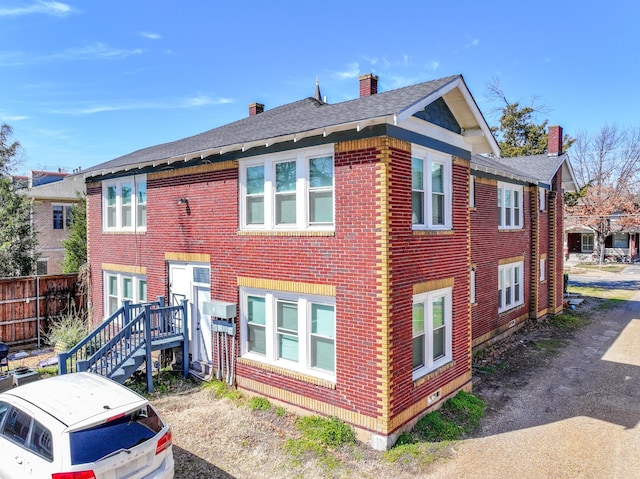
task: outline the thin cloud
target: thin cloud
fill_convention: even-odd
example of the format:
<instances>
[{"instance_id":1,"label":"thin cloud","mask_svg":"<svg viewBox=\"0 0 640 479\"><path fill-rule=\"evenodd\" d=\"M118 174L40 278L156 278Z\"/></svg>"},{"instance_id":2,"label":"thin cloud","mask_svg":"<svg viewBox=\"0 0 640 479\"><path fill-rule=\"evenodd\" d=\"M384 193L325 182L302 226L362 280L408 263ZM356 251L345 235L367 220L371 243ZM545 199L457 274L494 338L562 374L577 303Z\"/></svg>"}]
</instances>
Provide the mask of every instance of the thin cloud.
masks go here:
<instances>
[{"instance_id":1,"label":"thin cloud","mask_svg":"<svg viewBox=\"0 0 640 479\"><path fill-rule=\"evenodd\" d=\"M56 59L81 60L101 58L102 59L114 59L123 58L134 55L138 55L143 53L143 49L137 49L129 50L114 48L100 42L96 42L95 44L77 48L68 49L59 53L55 53L50 57Z\"/></svg>"},{"instance_id":2,"label":"thin cloud","mask_svg":"<svg viewBox=\"0 0 640 479\"><path fill-rule=\"evenodd\" d=\"M144 38L152 40L158 40L162 38L163 37L159 34L147 32L141 32L138 34Z\"/></svg>"},{"instance_id":3,"label":"thin cloud","mask_svg":"<svg viewBox=\"0 0 640 479\"><path fill-rule=\"evenodd\" d=\"M159 110L166 109L183 109L196 108L206 106L215 106L234 103L234 100L229 98L216 98L205 95L199 95L197 96L166 101L156 101L140 102L136 101L128 103L100 104L96 104L78 108L49 110L48 113L75 116L87 116L101 113L119 111Z\"/></svg>"},{"instance_id":4,"label":"thin cloud","mask_svg":"<svg viewBox=\"0 0 640 479\"><path fill-rule=\"evenodd\" d=\"M9 123L21 121L26 120L30 118L29 116L21 115L14 115L4 114L0 113L0 120L4 123Z\"/></svg>"},{"instance_id":5,"label":"thin cloud","mask_svg":"<svg viewBox=\"0 0 640 479\"><path fill-rule=\"evenodd\" d=\"M75 11L72 7L67 4L55 1L49 1L41 0L26 6L9 8L0 8L0 16L19 16L35 14L42 14L61 17L67 16Z\"/></svg>"},{"instance_id":6,"label":"thin cloud","mask_svg":"<svg viewBox=\"0 0 640 479\"><path fill-rule=\"evenodd\" d=\"M358 77L360 70L358 63L353 63L348 66L347 70L335 72L335 76L336 76L340 79L350 79Z\"/></svg>"}]
</instances>

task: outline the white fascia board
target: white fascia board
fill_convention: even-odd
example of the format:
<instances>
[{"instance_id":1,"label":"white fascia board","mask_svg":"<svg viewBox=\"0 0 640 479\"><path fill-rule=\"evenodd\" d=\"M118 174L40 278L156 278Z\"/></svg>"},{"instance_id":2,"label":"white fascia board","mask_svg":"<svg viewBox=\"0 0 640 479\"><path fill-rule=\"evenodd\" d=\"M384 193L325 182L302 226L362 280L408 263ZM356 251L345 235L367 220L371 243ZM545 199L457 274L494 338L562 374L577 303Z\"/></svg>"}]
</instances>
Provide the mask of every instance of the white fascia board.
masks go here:
<instances>
[{"instance_id":1,"label":"white fascia board","mask_svg":"<svg viewBox=\"0 0 640 479\"><path fill-rule=\"evenodd\" d=\"M471 170L480 171L502 177L515 180L538 185L539 181L536 179L525 177L496 168L492 168L475 164L471 159Z\"/></svg>"},{"instance_id":2,"label":"white fascia board","mask_svg":"<svg viewBox=\"0 0 640 479\"><path fill-rule=\"evenodd\" d=\"M402 127L406 129L452 145L465 150L470 151L469 144L467 144L461 136L451 131L436 125L424 121L413 116L408 117Z\"/></svg>"}]
</instances>

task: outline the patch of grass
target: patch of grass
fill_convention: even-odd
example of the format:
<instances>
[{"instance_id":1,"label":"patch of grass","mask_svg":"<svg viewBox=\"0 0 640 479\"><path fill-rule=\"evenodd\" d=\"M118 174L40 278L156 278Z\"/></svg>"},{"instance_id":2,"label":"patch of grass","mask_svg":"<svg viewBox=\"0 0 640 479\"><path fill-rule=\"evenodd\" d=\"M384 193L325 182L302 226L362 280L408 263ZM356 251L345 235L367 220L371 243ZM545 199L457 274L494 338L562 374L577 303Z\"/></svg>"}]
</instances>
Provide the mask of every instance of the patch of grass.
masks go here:
<instances>
[{"instance_id":1,"label":"patch of grass","mask_svg":"<svg viewBox=\"0 0 640 479\"><path fill-rule=\"evenodd\" d=\"M254 396L248 401L247 406L253 411L257 410L266 411L271 410L272 406L269 400L266 398L258 396Z\"/></svg>"},{"instance_id":2,"label":"patch of grass","mask_svg":"<svg viewBox=\"0 0 640 479\"><path fill-rule=\"evenodd\" d=\"M168 369L164 369L153 375L152 379L153 393L148 393L146 387L146 374L142 371L136 371L130 378L125 381L124 385L141 395L147 397L156 397L172 393L180 390L184 390L195 386L195 382L191 379L184 379L181 372Z\"/></svg>"},{"instance_id":3,"label":"patch of grass","mask_svg":"<svg viewBox=\"0 0 640 479\"><path fill-rule=\"evenodd\" d=\"M588 324L589 322L588 316L579 312L570 311L566 311L562 313L552 317L549 320L552 325L559 328L573 330L577 329Z\"/></svg>"},{"instance_id":4,"label":"patch of grass","mask_svg":"<svg viewBox=\"0 0 640 479\"><path fill-rule=\"evenodd\" d=\"M285 417L287 413L287 409L281 406L278 406L276 409L276 415L279 417Z\"/></svg>"},{"instance_id":5,"label":"patch of grass","mask_svg":"<svg viewBox=\"0 0 640 479\"><path fill-rule=\"evenodd\" d=\"M341 461L331 453L331 449L348 445L355 444L355 434L352 428L335 417L304 416L297 419L296 428L303 434L301 439L288 439L284 446L286 450L294 460L294 465L298 466L310 460L315 460L326 472L334 470L342 466Z\"/></svg>"},{"instance_id":6,"label":"patch of grass","mask_svg":"<svg viewBox=\"0 0 640 479\"><path fill-rule=\"evenodd\" d=\"M296 426L305 438L325 446L332 447L355 443L355 433L351 427L339 419L334 417L305 416L299 418L296 422Z\"/></svg>"},{"instance_id":7,"label":"patch of grass","mask_svg":"<svg viewBox=\"0 0 640 479\"><path fill-rule=\"evenodd\" d=\"M484 401L464 391L460 391L453 397L446 401L439 410L429 413L417 422L414 432L418 434L419 438L430 442L449 441L457 440L464 434L469 432L478 427L487 405Z\"/></svg>"},{"instance_id":8,"label":"patch of grass","mask_svg":"<svg viewBox=\"0 0 640 479\"><path fill-rule=\"evenodd\" d=\"M584 262L586 263L580 263L576 266L579 268L597 270L614 273L619 273L626 268L627 264L613 264L607 263L601 266L597 263Z\"/></svg>"},{"instance_id":9,"label":"patch of grass","mask_svg":"<svg viewBox=\"0 0 640 479\"><path fill-rule=\"evenodd\" d=\"M226 382L213 379L211 381L205 382L202 386L203 389L211 392L215 396L213 397L221 399L225 398L235 402L241 401L242 397L241 393L229 386Z\"/></svg>"},{"instance_id":10,"label":"patch of grass","mask_svg":"<svg viewBox=\"0 0 640 479\"><path fill-rule=\"evenodd\" d=\"M561 350L565 343L561 340L557 339L550 338L546 339L542 339L536 342L534 346L537 349L541 351L552 355L557 354Z\"/></svg>"},{"instance_id":11,"label":"patch of grass","mask_svg":"<svg viewBox=\"0 0 640 479\"><path fill-rule=\"evenodd\" d=\"M38 373L40 377L41 378L45 378L58 375L58 367L59 366L55 365L53 366L49 366L38 368Z\"/></svg>"},{"instance_id":12,"label":"patch of grass","mask_svg":"<svg viewBox=\"0 0 640 479\"><path fill-rule=\"evenodd\" d=\"M436 444L423 442L415 442L403 443L402 439L403 435L408 433L403 433L398 440L393 448L384 452L382 457L385 462L407 466L412 466L416 465L423 466L428 465L434 462L438 459L447 455L446 450L451 444L448 442L441 442Z\"/></svg>"}]
</instances>

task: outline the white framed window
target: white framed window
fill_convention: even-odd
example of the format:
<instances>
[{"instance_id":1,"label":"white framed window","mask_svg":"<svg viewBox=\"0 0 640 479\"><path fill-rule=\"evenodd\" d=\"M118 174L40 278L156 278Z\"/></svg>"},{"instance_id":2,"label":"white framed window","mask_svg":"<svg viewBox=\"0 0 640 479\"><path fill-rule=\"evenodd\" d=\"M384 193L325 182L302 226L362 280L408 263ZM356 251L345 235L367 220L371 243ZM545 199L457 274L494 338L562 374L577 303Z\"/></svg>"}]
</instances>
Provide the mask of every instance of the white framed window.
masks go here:
<instances>
[{"instance_id":1,"label":"white framed window","mask_svg":"<svg viewBox=\"0 0 640 479\"><path fill-rule=\"evenodd\" d=\"M475 206L475 176L471 175L470 177L469 192L469 206L472 208L476 207Z\"/></svg>"},{"instance_id":2,"label":"white framed window","mask_svg":"<svg viewBox=\"0 0 640 479\"><path fill-rule=\"evenodd\" d=\"M523 186L499 182L497 189L497 206L498 224L500 229L519 229L523 228L523 210L522 206L523 192Z\"/></svg>"},{"instance_id":3,"label":"white framed window","mask_svg":"<svg viewBox=\"0 0 640 479\"><path fill-rule=\"evenodd\" d=\"M524 272L524 261L509 263L504 265L500 265L498 271L498 311L501 312L511 309L524 303L524 292L523 288Z\"/></svg>"},{"instance_id":4,"label":"white framed window","mask_svg":"<svg viewBox=\"0 0 640 479\"><path fill-rule=\"evenodd\" d=\"M547 190L544 188L539 187L539 207L540 211L545 211L547 208L547 203L546 199L547 195Z\"/></svg>"},{"instance_id":5,"label":"white framed window","mask_svg":"<svg viewBox=\"0 0 640 479\"><path fill-rule=\"evenodd\" d=\"M412 330L413 342L412 346L413 358L413 380L417 379L452 360L452 288L446 288L419 294L413 297L412 320Z\"/></svg>"},{"instance_id":6,"label":"white framed window","mask_svg":"<svg viewBox=\"0 0 640 479\"><path fill-rule=\"evenodd\" d=\"M126 273L104 271L104 291L105 295L104 310L105 318L109 317L117 311L122 305L122 300L129 300L134 304L147 302L147 287L146 276L142 275L134 275Z\"/></svg>"},{"instance_id":7,"label":"white framed window","mask_svg":"<svg viewBox=\"0 0 640 479\"><path fill-rule=\"evenodd\" d=\"M240 160L240 210L241 228L247 230L332 230L334 226L335 202L333 145L310 148Z\"/></svg>"},{"instance_id":8,"label":"white framed window","mask_svg":"<svg viewBox=\"0 0 640 479\"><path fill-rule=\"evenodd\" d=\"M71 226L73 205L67 204L60 204L56 203L52 205L52 214L53 224L52 226L54 230L61 229L67 229Z\"/></svg>"},{"instance_id":9,"label":"white framed window","mask_svg":"<svg viewBox=\"0 0 640 479\"><path fill-rule=\"evenodd\" d=\"M425 229L452 229L452 157L414 146L412 152L412 226L414 230Z\"/></svg>"},{"instance_id":10,"label":"white framed window","mask_svg":"<svg viewBox=\"0 0 640 479\"><path fill-rule=\"evenodd\" d=\"M103 231L142 231L146 230L146 210L147 200L146 175L140 175L106 181L103 184Z\"/></svg>"},{"instance_id":11,"label":"white framed window","mask_svg":"<svg viewBox=\"0 0 640 479\"><path fill-rule=\"evenodd\" d=\"M540 282L542 282L546 281L547 275L547 261L546 257L540 259L540 273L539 278Z\"/></svg>"},{"instance_id":12,"label":"white framed window","mask_svg":"<svg viewBox=\"0 0 640 479\"><path fill-rule=\"evenodd\" d=\"M329 380L335 380L336 362L336 331L335 298L320 296L302 296L298 294L246 288L241 288L241 355L246 358Z\"/></svg>"}]
</instances>

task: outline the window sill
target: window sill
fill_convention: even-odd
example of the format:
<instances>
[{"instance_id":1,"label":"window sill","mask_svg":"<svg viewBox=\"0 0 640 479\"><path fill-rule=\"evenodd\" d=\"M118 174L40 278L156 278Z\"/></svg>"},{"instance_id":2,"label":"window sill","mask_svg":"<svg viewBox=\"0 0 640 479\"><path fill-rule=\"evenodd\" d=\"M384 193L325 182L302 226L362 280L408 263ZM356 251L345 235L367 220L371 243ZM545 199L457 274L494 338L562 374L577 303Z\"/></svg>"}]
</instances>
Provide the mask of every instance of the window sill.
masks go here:
<instances>
[{"instance_id":1,"label":"window sill","mask_svg":"<svg viewBox=\"0 0 640 479\"><path fill-rule=\"evenodd\" d=\"M132 235L143 235L147 233L146 229L144 230L102 230L102 234L112 235L125 235L123 234Z\"/></svg>"},{"instance_id":2,"label":"window sill","mask_svg":"<svg viewBox=\"0 0 640 479\"><path fill-rule=\"evenodd\" d=\"M509 313L523 306L524 306L524 302L522 302L510 307L507 309L499 310L497 314L502 315L506 313Z\"/></svg>"},{"instance_id":3,"label":"window sill","mask_svg":"<svg viewBox=\"0 0 640 479\"><path fill-rule=\"evenodd\" d=\"M441 366L440 366L433 370L426 373L422 376L413 380L413 387L416 388L420 387L423 384L433 379L443 372L455 367L456 364L454 360L452 360L447 363Z\"/></svg>"},{"instance_id":4,"label":"window sill","mask_svg":"<svg viewBox=\"0 0 640 479\"><path fill-rule=\"evenodd\" d=\"M451 229L433 229L429 230L419 229L413 229L411 233L415 236L449 236L455 234L455 230Z\"/></svg>"},{"instance_id":5,"label":"window sill","mask_svg":"<svg viewBox=\"0 0 640 479\"><path fill-rule=\"evenodd\" d=\"M238 236L298 236L321 237L331 237L335 236L335 230L262 230L238 230L237 232Z\"/></svg>"},{"instance_id":6,"label":"window sill","mask_svg":"<svg viewBox=\"0 0 640 479\"><path fill-rule=\"evenodd\" d=\"M251 367L264 370L301 381L309 383L329 389L336 389L336 385L335 382L319 378L306 374L263 363L255 360L244 358L238 358L237 362Z\"/></svg>"},{"instance_id":7,"label":"window sill","mask_svg":"<svg viewBox=\"0 0 640 479\"><path fill-rule=\"evenodd\" d=\"M498 228L498 232L503 233L503 232L506 233L523 232L525 231L524 227L520 228Z\"/></svg>"}]
</instances>

